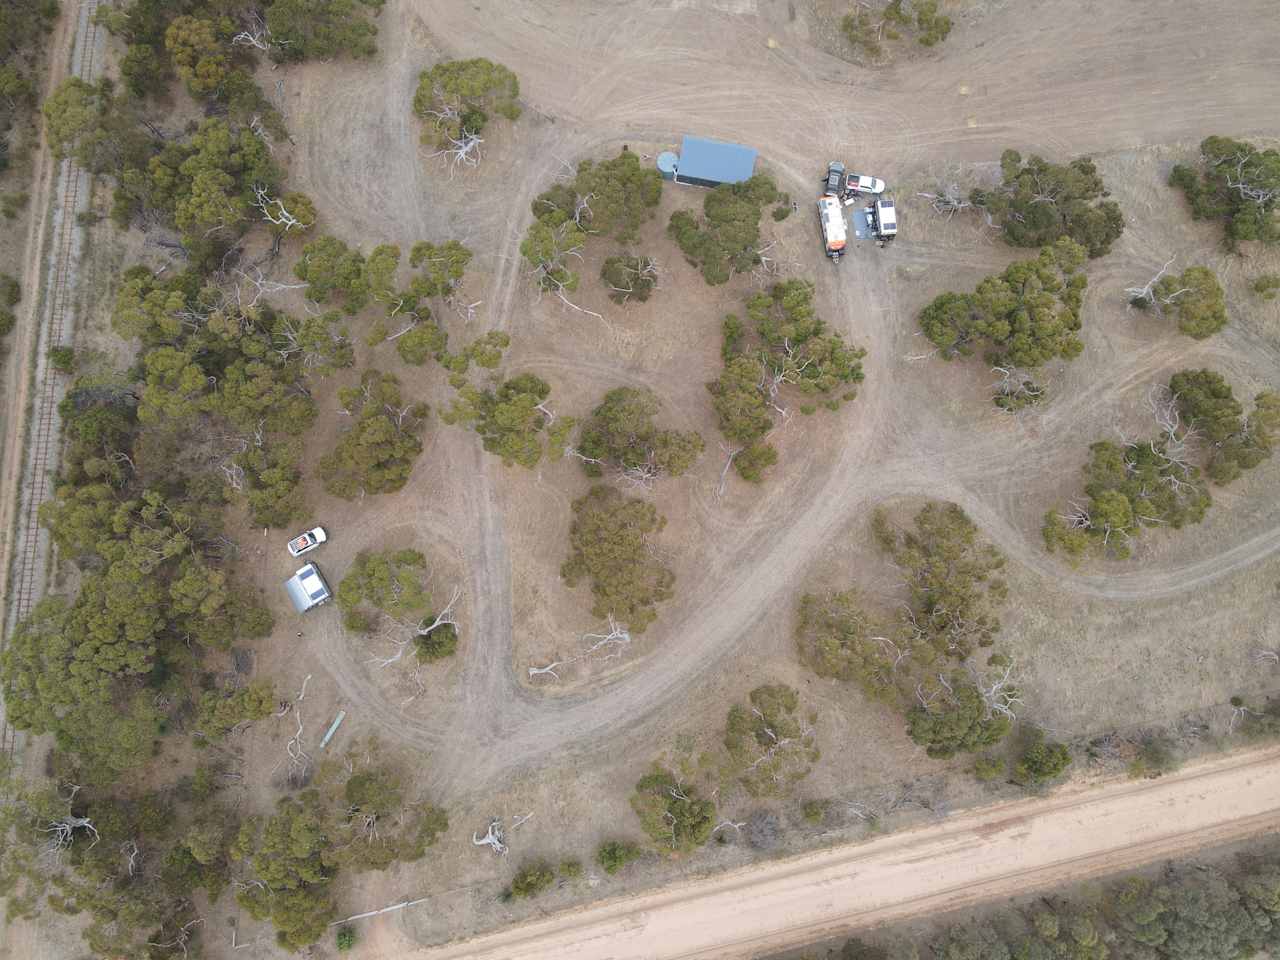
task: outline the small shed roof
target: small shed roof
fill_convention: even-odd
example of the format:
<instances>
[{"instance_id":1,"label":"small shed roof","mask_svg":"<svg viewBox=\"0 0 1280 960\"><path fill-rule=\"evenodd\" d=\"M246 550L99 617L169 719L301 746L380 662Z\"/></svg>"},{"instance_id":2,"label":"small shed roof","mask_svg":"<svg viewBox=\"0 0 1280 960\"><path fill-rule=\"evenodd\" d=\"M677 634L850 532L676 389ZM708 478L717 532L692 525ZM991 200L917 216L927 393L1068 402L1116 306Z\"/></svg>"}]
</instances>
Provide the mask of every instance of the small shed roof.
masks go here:
<instances>
[{"instance_id":1,"label":"small shed roof","mask_svg":"<svg viewBox=\"0 0 1280 960\"><path fill-rule=\"evenodd\" d=\"M683 139L678 171L679 178L710 181L718 183L735 183L745 181L752 176L757 155L756 149L741 145L693 136L685 135Z\"/></svg>"}]
</instances>

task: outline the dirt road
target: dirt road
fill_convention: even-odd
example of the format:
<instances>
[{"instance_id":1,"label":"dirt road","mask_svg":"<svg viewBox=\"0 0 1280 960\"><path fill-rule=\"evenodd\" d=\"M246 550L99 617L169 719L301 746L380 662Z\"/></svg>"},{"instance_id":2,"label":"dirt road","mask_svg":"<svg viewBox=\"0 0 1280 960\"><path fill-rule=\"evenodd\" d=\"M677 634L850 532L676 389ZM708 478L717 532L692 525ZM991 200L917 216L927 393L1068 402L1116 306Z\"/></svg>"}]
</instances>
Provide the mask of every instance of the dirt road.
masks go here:
<instances>
[{"instance_id":1,"label":"dirt road","mask_svg":"<svg viewBox=\"0 0 1280 960\"><path fill-rule=\"evenodd\" d=\"M416 960L680 960L748 957L911 915L944 911L1134 867L1139 864L1254 835L1280 826L1280 748L1223 758L1156 781L1118 782L1099 788L1076 787L1045 799L1031 798L987 808L864 844L837 848L612 901L441 948L400 953Z\"/></svg>"}]
</instances>

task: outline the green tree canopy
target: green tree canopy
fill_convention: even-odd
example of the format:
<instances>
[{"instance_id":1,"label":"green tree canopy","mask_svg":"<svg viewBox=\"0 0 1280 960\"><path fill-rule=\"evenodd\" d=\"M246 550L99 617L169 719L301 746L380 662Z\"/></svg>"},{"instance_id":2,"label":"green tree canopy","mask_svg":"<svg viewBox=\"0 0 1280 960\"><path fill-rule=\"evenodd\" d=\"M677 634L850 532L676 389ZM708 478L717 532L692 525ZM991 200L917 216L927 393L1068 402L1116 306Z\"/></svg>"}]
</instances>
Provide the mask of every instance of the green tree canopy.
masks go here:
<instances>
[{"instance_id":1,"label":"green tree canopy","mask_svg":"<svg viewBox=\"0 0 1280 960\"><path fill-rule=\"evenodd\" d=\"M780 201L781 196L773 180L766 174L760 173L741 183L720 185L708 192L704 200L702 219L683 209L672 214L667 230L692 265L700 268L707 283L714 285L726 283L732 274L746 272L759 263L760 232L759 223L764 207Z\"/></svg>"},{"instance_id":2,"label":"green tree canopy","mask_svg":"<svg viewBox=\"0 0 1280 960\"><path fill-rule=\"evenodd\" d=\"M997 576L1006 561L998 549L980 540L977 527L957 504L933 502L923 507L914 517L912 529L893 528L884 513L878 510L872 518L876 540L906 577L910 603L903 622L914 642L930 644L938 654L964 660L978 647L990 646L1001 627L996 611L1007 599L1007 584Z\"/></svg>"},{"instance_id":3,"label":"green tree canopy","mask_svg":"<svg viewBox=\"0 0 1280 960\"><path fill-rule=\"evenodd\" d=\"M639 227L652 218L661 198L662 178L656 167L642 164L638 155L624 148L616 158L604 161L585 160L580 163L572 182L558 184L534 200L532 207L534 217L554 227L574 219L587 234L607 236L624 243L635 241Z\"/></svg>"},{"instance_id":4,"label":"green tree canopy","mask_svg":"<svg viewBox=\"0 0 1280 960\"><path fill-rule=\"evenodd\" d=\"M930 757L945 758L960 752L976 752L991 746L1005 737L1011 728L1011 720L1006 716L994 712L970 679L962 673L954 673L946 684L937 679L928 683L921 695L922 702L911 708L907 715L908 733L913 741L926 748Z\"/></svg>"},{"instance_id":5,"label":"green tree canopy","mask_svg":"<svg viewBox=\"0 0 1280 960\"><path fill-rule=\"evenodd\" d=\"M1092 160L1086 157L1076 159L1065 165L1053 164L1036 155L1025 161L1017 151L1009 149L1001 155L1002 184L991 190L974 189L970 199L977 206L983 207L1001 227L1006 243L1021 247L1045 247L1066 236L1083 247L1091 258L1105 255L1124 229L1124 218L1117 204L1107 199L1108 191Z\"/></svg>"},{"instance_id":6,"label":"green tree canopy","mask_svg":"<svg viewBox=\"0 0 1280 960\"><path fill-rule=\"evenodd\" d=\"M686 854L705 843L714 827L716 807L712 800L702 798L695 787L683 784L671 772L661 768L656 769L640 779L631 798L631 805L640 820L641 827L658 848Z\"/></svg>"},{"instance_id":7,"label":"green tree canopy","mask_svg":"<svg viewBox=\"0 0 1280 960\"><path fill-rule=\"evenodd\" d=\"M938 12L939 0L891 0L880 9L867 9L861 6L845 16L841 22L841 28L850 44L873 60L881 59L885 52L885 44L913 36L920 45L930 48L945 40L954 26L950 18Z\"/></svg>"},{"instance_id":8,"label":"green tree canopy","mask_svg":"<svg viewBox=\"0 0 1280 960\"><path fill-rule=\"evenodd\" d=\"M610 875L616 874L629 862L639 859L642 855L642 849L637 845L627 841L611 840L603 843L597 848L596 859L597 863Z\"/></svg>"},{"instance_id":9,"label":"green tree canopy","mask_svg":"<svg viewBox=\"0 0 1280 960\"><path fill-rule=\"evenodd\" d=\"M1002 274L985 277L972 294L943 293L930 302L918 317L923 331L946 359L971 354L980 340L989 343L988 358L993 364L1035 368L1055 358L1072 359L1082 353L1080 309L1087 280L1079 270L1085 251L1072 240L1062 239L1043 249L1038 259L1012 263Z\"/></svg>"},{"instance_id":10,"label":"green tree canopy","mask_svg":"<svg viewBox=\"0 0 1280 960\"><path fill-rule=\"evenodd\" d=\"M601 268L601 280L609 290L610 299L621 305L634 298L637 302L646 302L658 284L658 274L655 261L651 257L636 255L617 255L606 258Z\"/></svg>"},{"instance_id":11,"label":"green tree canopy","mask_svg":"<svg viewBox=\"0 0 1280 960\"><path fill-rule=\"evenodd\" d=\"M1248 142L1220 136L1211 136L1201 142L1199 162L1195 165L1177 164L1170 174L1170 184L1184 191L1194 219L1222 221L1224 228L1224 245L1234 251L1242 241L1257 241L1267 244L1280 243L1280 223L1275 212L1280 198L1280 151L1274 148L1262 149Z\"/></svg>"},{"instance_id":12,"label":"green tree canopy","mask_svg":"<svg viewBox=\"0 0 1280 960\"><path fill-rule=\"evenodd\" d=\"M542 430L550 425L552 418L546 411L544 403L550 395L551 386L532 373L524 373L502 382L496 390L486 389L482 391L466 383L460 386L457 398L444 418L447 423L469 425L481 436L485 450L501 457L507 466L517 463L530 469L540 461L543 451Z\"/></svg>"},{"instance_id":13,"label":"green tree canopy","mask_svg":"<svg viewBox=\"0 0 1280 960\"><path fill-rule=\"evenodd\" d=\"M323 60L344 54L357 58L369 58L375 53L377 28L365 17L365 11L379 12L385 0L273 0L266 9L266 24L272 36L271 56L277 60L296 61L307 59Z\"/></svg>"},{"instance_id":14,"label":"green tree canopy","mask_svg":"<svg viewBox=\"0 0 1280 960\"><path fill-rule=\"evenodd\" d=\"M1062 774L1070 765L1072 760L1069 748L1063 743L1046 740L1042 731L1036 730L1022 750L1014 765L1012 780L1025 786L1035 787L1054 779Z\"/></svg>"},{"instance_id":15,"label":"green tree canopy","mask_svg":"<svg viewBox=\"0 0 1280 960\"><path fill-rule=\"evenodd\" d=\"M759 483L763 478L763 469L777 461L776 449L762 440L774 425L763 384L765 379L764 365L758 360L748 356L736 356L728 360L719 378L708 385L721 432L739 451L734 458L735 470L746 480Z\"/></svg>"},{"instance_id":16,"label":"green tree canopy","mask_svg":"<svg viewBox=\"0 0 1280 960\"><path fill-rule=\"evenodd\" d=\"M293 951L306 946L323 936L336 911L328 893L333 870L325 864L324 855L333 845L325 824L320 793L309 789L296 797L288 796L279 799L275 813L263 824L256 818L246 820L230 853L233 859L246 862L257 882L238 892L237 900L255 919L271 921L276 928L277 943Z\"/></svg>"},{"instance_id":17,"label":"green tree canopy","mask_svg":"<svg viewBox=\"0 0 1280 960\"><path fill-rule=\"evenodd\" d=\"M809 773L811 766L819 757L814 726L816 715L800 713L799 692L784 684L770 684L757 687L749 693L749 706L735 704L731 706L726 721L724 744L729 754L731 768L752 797L783 794Z\"/></svg>"},{"instance_id":18,"label":"green tree canopy","mask_svg":"<svg viewBox=\"0 0 1280 960\"><path fill-rule=\"evenodd\" d=\"M1180 371L1171 378L1169 386L1187 430L1208 444L1210 452L1205 473L1216 483L1224 485L1235 479L1244 471L1259 465L1271 456L1273 437L1280 424L1280 396L1271 391L1260 392L1256 397L1253 413L1246 419L1243 406L1234 396L1231 386L1222 375L1208 369Z\"/></svg>"},{"instance_id":19,"label":"green tree canopy","mask_svg":"<svg viewBox=\"0 0 1280 960\"><path fill-rule=\"evenodd\" d=\"M855 590L821 594L806 594L801 598L799 620L796 637L801 659L820 676L857 681L869 695L881 699L894 699L898 693L894 671L901 648L892 642L895 633L890 626L877 622L866 612L862 599Z\"/></svg>"},{"instance_id":20,"label":"green tree canopy","mask_svg":"<svg viewBox=\"0 0 1280 960\"><path fill-rule=\"evenodd\" d=\"M183 15L172 20L165 33L165 47L178 74L193 95L199 97L211 94L225 81L230 66L225 43L221 34L230 29L230 21L216 22L212 20Z\"/></svg>"},{"instance_id":21,"label":"green tree canopy","mask_svg":"<svg viewBox=\"0 0 1280 960\"><path fill-rule=\"evenodd\" d=\"M570 530L570 555L561 568L561 574L570 588L588 578L594 600L591 613L600 618L614 618L635 634L642 633L657 616L656 606L673 595L674 573L652 553L649 535L660 531L666 523L652 504L636 499L628 499L611 487L597 485L573 504L574 517Z\"/></svg>"},{"instance_id":22,"label":"green tree canopy","mask_svg":"<svg viewBox=\"0 0 1280 960\"><path fill-rule=\"evenodd\" d=\"M317 472L329 493L352 500L362 493L371 494L395 492L404 486L422 449L421 435L429 410L423 403L406 403L401 393L398 377L371 369L364 372L359 386L338 391L343 410L353 417L353 425L341 435L333 451L319 458Z\"/></svg>"},{"instance_id":23,"label":"green tree canopy","mask_svg":"<svg viewBox=\"0 0 1280 960\"><path fill-rule=\"evenodd\" d=\"M426 585L427 559L420 551L408 549L371 553L362 551L356 557L337 589L336 596L339 607L348 613L369 606L396 618L422 616L430 602L430 595Z\"/></svg>"},{"instance_id":24,"label":"green tree canopy","mask_svg":"<svg viewBox=\"0 0 1280 960\"><path fill-rule=\"evenodd\" d=\"M1166 275L1152 287L1152 300L1134 300L1135 305L1153 304L1162 312L1167 311L1176 318L1180 331L1196 339L1205 339L1222 329L1228 322L1224 292L1213 271L1203 266L1191 266L1179 275Z\"/></svg>"},{"instance_id":25,"label":"green tree canopy","mask_svg":"<svg viewBox=\"0 0 1280 960\"><path fill-rule=\"evenodd\" d=\"M748 300L746 307L749 329L736 333L732 349L736 352L756 353L771 375L771 387L793 386L802 396L825 398L825 404L833 410L856 394L851 386L863 380L861 361L866 350L847 346L839 333L832 332L816 313L813 282L795 279L774 284L768 291L756 294Z\"/></svg>"},{"instance_id":26,"label":"green tree canopy","mask_svg":"<svg viewBox=\"0 0 1280 960\"><path fill-rule=\"evenodd\" d=\"M506 67L483 58L464 60L444 60L420 74L413 101L413 112L428 123L423 134L424 141L447 145L450 139L459 139L482 133L491 112L513 121L519 117L519 83L515 74Z\"/></svg>"},{"instance_id":27,"label":"green tree canopy","mask_svg":"<svg viewBox=\"0 0 1280 960\"><path fill-rule=\"evenodd\" d=\"M1068 513L1048 512L1043 530L1048 550L1062 549L1072 558L1094 549L1118 558L1129 557L1132 541L1146 525L1158 524L1176 528L1201 521L1210 504L1210 495L1197 467L1187 462L1176 449L1171 457L1169 441L1150 440L1122 446L1109 441L1095 442L1090 448L1090 462L1084 467L1086 502L1073 504Z\"/></svg>"},{"instance_id":28,"label":"green tree canopy","mask_svg":"<svg viewBox=\"0 0 1280 960\"><path fill-rule=\"evenodd\" d=\"M322 236L303 246L301 258L294 268L295 275L308 284L307 296L318 302L326 303L336 294L342 298L344 310L349 314L355 315L368 303L370 295L369 280L363 255L357 250L353 250L340 240L331 236Z\"/></svg>"},{"instance_id":29,"label":"green tree canopy","mask_svg":"<svg viewBox=\"0 0 1280 960\"><path fill-rule=\"evenodd\" d=\"M588 476L601 476L606 465L638 478L650 478L663 474L679 477L694 464L705 446L698 433L658 429L653 420L662 408L656 395L649 389L623 387L610 390L582 426L576 447Z\"/></svg>"}]
</instances>

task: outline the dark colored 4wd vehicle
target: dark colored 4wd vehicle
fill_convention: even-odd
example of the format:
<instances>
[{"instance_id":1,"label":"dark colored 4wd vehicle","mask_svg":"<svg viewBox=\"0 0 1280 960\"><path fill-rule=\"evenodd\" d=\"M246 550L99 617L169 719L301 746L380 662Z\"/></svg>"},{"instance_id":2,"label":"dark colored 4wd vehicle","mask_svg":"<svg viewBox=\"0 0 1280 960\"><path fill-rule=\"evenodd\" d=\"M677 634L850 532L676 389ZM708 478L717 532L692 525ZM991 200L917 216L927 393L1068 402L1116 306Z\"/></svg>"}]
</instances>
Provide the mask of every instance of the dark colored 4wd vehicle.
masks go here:
<instances>
[{"instance_id":1,"label":"dark colored 4wd vehicle","mask_svg":"<svg viewBox=\"0 0 1280 960\"><path fill-rule=\"evenodd\" d=\"M845 185L845 165L839 161L831 161L828 166L828 171L825 183L826 193L839 197L843 196Z\"/></svg>"}]
</instances>

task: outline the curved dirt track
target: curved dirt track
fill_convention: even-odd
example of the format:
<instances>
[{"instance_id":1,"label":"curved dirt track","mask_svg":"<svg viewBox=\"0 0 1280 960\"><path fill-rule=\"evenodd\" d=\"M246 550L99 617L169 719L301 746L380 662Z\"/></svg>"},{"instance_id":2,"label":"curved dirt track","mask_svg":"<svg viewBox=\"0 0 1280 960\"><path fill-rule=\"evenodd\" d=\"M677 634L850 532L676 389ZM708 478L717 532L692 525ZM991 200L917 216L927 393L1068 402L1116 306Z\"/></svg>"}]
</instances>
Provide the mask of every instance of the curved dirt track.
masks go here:
<instances>
[{"instance_id":1,"label":"curved dirt track","mask_svg":"<svg viewBox=\"0 0 1280 960\"><path fill-rule=\"evenodd\" d=\"M514 252L527 221L530 200L571 160L632 140L663 142L689 130L756 144L784 187L803 197L827 156L846 156L869 169L918 170L946 161L989 161L1010 143L1058 156L1128 150L1227 130L1243 135L1268 130L1280 88L1275 21L1268 2L1237 3L1234 16L1257 27L1242 36L1222 37L1202 26L1219 8L1206 0L1169 5L1141 0L1104 16L1090 3L1026 3L983 21L991 30L951 44L942 55L878 74L850 68L765 20L766 2L485 2L389 2L380 19L381 69L309 73L289 119L302 138L294 167L300 186L368 243L460 232L478 238L491 267L484 299L488 323L520 337L529 327L529 287ZM905 354L919 350L890 272L945 263L986 264L969 249L909 236L885 254L859 250L837 272L815 266L824 316L867 350L866 380L835 450L817 469L767 487L745 518L706 498L699 509L720 537L717 554L681 585L682 598L701 598L663 614L680 654L641 660L594 692L545 699L521 686L514 675L511 558L497 462L445 440L468 467L451 535L470 565L469 612L476 642L463 645L460 681L428 715L415 720L388 704L353 662L348 642L335 621L318 622L314 641L340 687L386 735L432 751L432 786L443 797L481 794L522 768L616 751L629 738L644 736L721 667L752 624L795 592L819 547L847 522L896 494L944 497L960 503L1011 558L1079 597L1127 602L1167 596L1227 575L1280 552L1280 526L1255 531L1248 540L1192 562L1155 563L1118 575L1076 574L1049 557L1019 509L1029 484L1077 466L1081 420L1140 394L1153 376L1197 349L1187 338L1090 346L1085 374L1037 421L1034 434L968 428L961 437L915 397L913 407L898 389ZM442 56L488 56L517 70L528 109L512 142L501 144L512 173L497 198L422 162L408 108L416 70ZM632 380L635 369L606 355L576 356L571 346L564 361L613 370L617 383ZM404 519L402 504L371 504L361 517L367 529ZM1234 327L1230 343L1280 374L1273 349L1256 351ZM1124 248L1122 253L1141 262L1150 252ZM671 400L683 386L656 385ZM780 29L780 48L764 43Z\"/></svg>"},{"instance_id":2,"label":"curved dirt track","mask_svg":"<svg viewBox=\"0 0 1280 960\"><path fill-rule=\"evenodd\" d=\"M1099 788L1078 787L1044 798L1030 798L982 809L863 844L840 847L667 887L658 891L602 903L439 948L385 953L389 957L419 960L701 960L751 957L913 915L941 912L1128 869L1141 864L1256 835L1280 826L1280 748L1219 759L1158 780L1113 782Z\"/></svg>"}]
</instances>

